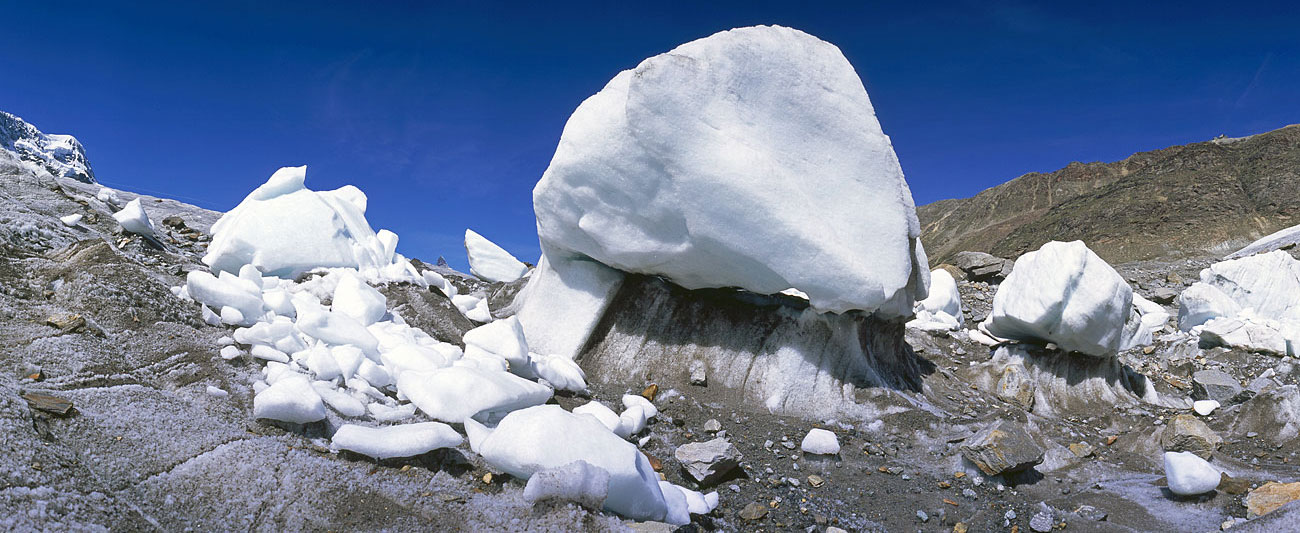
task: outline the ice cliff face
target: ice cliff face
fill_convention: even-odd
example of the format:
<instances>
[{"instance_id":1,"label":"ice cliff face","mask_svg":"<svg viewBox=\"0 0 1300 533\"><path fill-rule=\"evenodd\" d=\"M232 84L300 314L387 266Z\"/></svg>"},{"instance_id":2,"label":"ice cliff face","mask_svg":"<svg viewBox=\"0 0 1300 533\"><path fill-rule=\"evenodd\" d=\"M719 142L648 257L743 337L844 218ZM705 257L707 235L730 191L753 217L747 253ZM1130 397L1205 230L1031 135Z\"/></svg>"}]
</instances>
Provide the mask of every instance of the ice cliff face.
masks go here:
<instances>
[{"instance_id":1,"label":"ice cliff face","mask_svg":"<svg viewBox=\"0 0 1300 533\"><path fill-rule=\"evenodd\" d=\"M14 152L23 160L39 164L55 176L69 178L88 183L95 183L94 175L81 144L77 139L69 135L44 134L20 118L6 112L0 111L0 148Z\"/></svg>"}]
</instances>

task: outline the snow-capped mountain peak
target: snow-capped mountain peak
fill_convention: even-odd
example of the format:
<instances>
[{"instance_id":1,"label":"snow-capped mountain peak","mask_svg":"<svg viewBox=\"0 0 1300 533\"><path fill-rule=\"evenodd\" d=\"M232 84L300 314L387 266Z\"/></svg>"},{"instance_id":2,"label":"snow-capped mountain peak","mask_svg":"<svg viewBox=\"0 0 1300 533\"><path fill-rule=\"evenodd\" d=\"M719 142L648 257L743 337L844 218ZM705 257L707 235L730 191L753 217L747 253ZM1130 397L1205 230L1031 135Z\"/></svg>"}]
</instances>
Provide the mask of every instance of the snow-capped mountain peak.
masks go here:
<instances>
[{"instance_id":1,"label":"snow-capped mountain peak","mask_svg":"<svg viewBox=\"0 0 1300 533\"><path fill-rule=\"evenodd\" d=\"M15 152L21 159L37 163L56 176L69 178L88 183L95 182L94 175L81 144L76 138L70 135L45 134L19 117L0 110L0 148Z\"/></svg>"}]
</instances>

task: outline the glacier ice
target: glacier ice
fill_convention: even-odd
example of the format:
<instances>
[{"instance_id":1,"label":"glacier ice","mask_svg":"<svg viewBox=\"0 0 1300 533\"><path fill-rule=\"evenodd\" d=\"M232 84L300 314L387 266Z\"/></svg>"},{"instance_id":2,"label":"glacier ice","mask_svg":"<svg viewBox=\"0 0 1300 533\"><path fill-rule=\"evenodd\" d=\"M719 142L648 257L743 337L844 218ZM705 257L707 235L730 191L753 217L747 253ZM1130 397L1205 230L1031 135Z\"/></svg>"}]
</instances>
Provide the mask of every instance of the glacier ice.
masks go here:
<instances>
[{"instance_id":1,"label":"glacier ice","mask_svg":"<svg viewBox=\"0 0 1300 533\"><path fill-rule=\"evenodd\" d=\"M382 238L373 231L365 217L366 195L352 185L331 191L313 191L304 187L306 166L281 168L233 209L221 217L211 228L213 239L202 261L216 271L236 272L244 265L251 264L264 274L292 279L312 269L339 267L358 269L368 278L390 277L419 278L412 265L395 252L396 235L385 234Z\"/></svg>"},{"instance_id":2,"label":"glacier ice","mask_svg":"<svg viewBox=\"0 0 1300 533\"><path fill-rule=\"evenodd\" d=\"M1300 224L1283 229L1261 238L1226 257L1226 259L1236 259L1256 254L1269 252L1300 243Z\"/></svg>"},{"instance_id":3,"label":"glacier ice","mask_svg":"<svg viewBox=\"0 0 1300 533\"><path fill-rule=\"evenodd\" d=\"M1164 452L1163 459L1168 488L1176 495L1185 496L1199 495L1215 490L1221 480L1221 472L1205 460L1191 452Z\"/></svg>"},{"instance_id":4,"label":"glacier ice","mask_svg":"<svg viewBox=\"0 0 1300 533\"><path fill-rule=\"evenodd\" d=\"M534 503L548 500L571 501L593 509L599 509L603 506L609 490L610 477L608 472L585 461L579 460L563 466L538 471L528 478L524 491L524 499Z\"/></svg>"},{"instance_id":5,"label":"glacier ice","mask_svg":"<svg viewBox=\"0 0 1300 533\"><path fill-rule=\"evenodd\" d=\"M824 455L835 455L839 453L840 449L840 445L837 436L833 432L820 428L812 428L801 442L801 450L806 453Z\"/></svg>"},{"instance_id":6,"label":"glacier ice","mask_svg":"<svg viewBox=\"0 0 1300 533\"><path fill-rule=\"evenodd\" d=\"M467 229L465 233L465 245L472 275L489 282L512 282L524 276L529 271L527 266L496 244L483 237L472 230Z\"/></svg>"},{"instance_id":7,"label":"glacier ice","mask_svg":"<svg viewBox=\"0 0 1300 533\"><path fill-rule=\"evenodd\" d=\"M914 299L925 297L927 274L912 197L888 137L882 131L860 77L836 47L800 31L776 25L728 30L678 47L617 75L600 92L584 101L568 120L552 161L532 193L539 234L549 259L589 258L621 271L661 275L686 288L737 287L761 294L774 294L793 288L806 293L813 307L824 311L873 310L893 316L910 316Z\"/></svg>"},{"instance_id":8,"label":"glacier ice","mask_svg":"<svg viewBox=\"0 0 1300 533\"><path fill-rule=\"evenodd\" d=\"M595 418L571 413L556 405L541 405L515 411L504 417L494 429L489 429L470 418L465 423L471 447L490 464L517 478L525 479L542 470L561 467L580 460L605 470L610 477L605 509L636 520L664 520L667 512L664 496L658 484L658 478L649 461L634 445L617 437Z\"/></svg>"},{"instance_id":9,"label":"glacier ice","mask_svg":"<svg viewBox=\"0 0 1300 533\"><path fill-rule=\"evenodd\" d=\"M1130 317L1133 299L1132 290L1120 275L1081 241L1063 242L1053 241L1018 258L1011 273L997 289L989 318L984 323L988 333L996 337L1020 340L1038 340L1056 343L1061 349L1096 356L1110 356L1118 352L1129 339L1125 337L1125 325Z\"/></svg>"}]
</instances>

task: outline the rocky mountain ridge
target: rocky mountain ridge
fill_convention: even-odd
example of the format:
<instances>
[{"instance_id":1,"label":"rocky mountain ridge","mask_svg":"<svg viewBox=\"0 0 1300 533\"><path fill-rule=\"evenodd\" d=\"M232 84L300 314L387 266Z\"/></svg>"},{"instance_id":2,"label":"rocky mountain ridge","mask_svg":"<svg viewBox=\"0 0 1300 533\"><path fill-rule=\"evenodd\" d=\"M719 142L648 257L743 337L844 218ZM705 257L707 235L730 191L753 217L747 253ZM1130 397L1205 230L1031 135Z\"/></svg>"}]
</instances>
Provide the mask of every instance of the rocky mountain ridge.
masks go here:
<instances>
[{"instance_id":1,"label":"rocky mountain ridge","mask_svg":"<svg viewBox=\"0 0 1300 533\"><path fill-rule=\"evenodd\" d=\"M1300 206L1300 125L1294 125L1244 138L1225 138L1139 153L1114 163L1074 163L1051 173L1030 173L984 191L971 198L943 200L916 208L922 227L922 239L932 265L951 263L959 251L980 251L1012 259L1051 240L1082 240L1111 264L1159 258L1222 256L1266 234L1297 224L1295 214Z\"/></svg>"}]
</instances>

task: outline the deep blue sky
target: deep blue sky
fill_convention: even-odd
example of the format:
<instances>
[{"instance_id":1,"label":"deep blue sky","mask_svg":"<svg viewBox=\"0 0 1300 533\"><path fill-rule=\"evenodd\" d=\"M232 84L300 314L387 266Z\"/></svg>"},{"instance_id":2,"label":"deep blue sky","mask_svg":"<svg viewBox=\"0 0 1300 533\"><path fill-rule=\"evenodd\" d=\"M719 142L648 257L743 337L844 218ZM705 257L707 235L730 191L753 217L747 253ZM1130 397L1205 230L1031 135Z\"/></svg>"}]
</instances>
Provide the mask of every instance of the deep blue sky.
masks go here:
<instances>
[{"instance_id":1,"label":"deep blue sky","mask_svg":"<svg viewBox=\"0 0 1300 533\"><path fill-rule=\"evenodd\" d=\"M97 176L112 186L182 199L212 209L227 210L280 166L308 164L308 186L320 190L353 183L368 193L371 226L397 231L402 253L430 260L440 255L464 268L463 229L472 227L531 263L538 255L530 192L548 163L564 124L573 109L618 72L679 44L732 27L774 23L800 28L839 46L864 79L886 133L891 135L917 203L967 196L1026 172L1054 170L1072 161L1111 161L1141 151L1212 138L1258 133L1300 121L1300 10L1291 3L1024 3L987 1L895 4L653 2L639 5L604 3L558 7L549 2L436 4L263 2L200 6L189 3L39 2L0 2L0 108L26 118L47 133L71 133L83 141Z\"/></svg>"}]
</instances>

